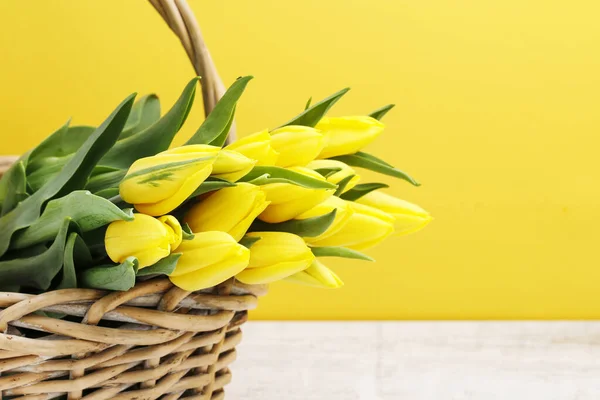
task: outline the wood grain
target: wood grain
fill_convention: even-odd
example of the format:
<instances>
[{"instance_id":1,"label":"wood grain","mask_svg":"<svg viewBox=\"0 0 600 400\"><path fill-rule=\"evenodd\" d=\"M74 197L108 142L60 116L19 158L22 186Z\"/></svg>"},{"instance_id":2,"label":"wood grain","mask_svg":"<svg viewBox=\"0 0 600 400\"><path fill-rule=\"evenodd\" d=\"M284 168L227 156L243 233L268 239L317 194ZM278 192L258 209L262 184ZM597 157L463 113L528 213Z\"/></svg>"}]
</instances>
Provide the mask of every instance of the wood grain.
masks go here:
<instances>
[{"instance_id":1,"label":"wood grain","mask_svg":"<svg viewBox=\"0 0 600 400\"><path fill-rule=\"evenodd\" d=\"M600 322L316 322L252 322L245 325L243 342L238 348L238 358L233 367L233 381L227 390L227 398L238 399L285 400L399 400L451 400L494 399L597 400L600 396Z\"/></svg>"}]
</instances>

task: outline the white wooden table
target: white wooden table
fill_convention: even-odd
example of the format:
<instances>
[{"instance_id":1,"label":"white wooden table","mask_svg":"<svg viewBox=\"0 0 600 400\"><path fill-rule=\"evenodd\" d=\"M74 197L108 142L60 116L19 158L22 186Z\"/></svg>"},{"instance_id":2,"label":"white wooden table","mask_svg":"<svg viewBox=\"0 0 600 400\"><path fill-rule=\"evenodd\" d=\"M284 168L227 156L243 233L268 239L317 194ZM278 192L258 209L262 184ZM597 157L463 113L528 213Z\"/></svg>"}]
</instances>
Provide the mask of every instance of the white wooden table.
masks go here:
<instances>
[{"instance_id":1,"label":"white wooden table","mask_svg":"<svg viewBox=\"0 0 600 400\"><path fill-rule=\"evenodd\" d=\"M399 400L445 400L495 399L512 400L596 400L600 399L600 322L250 322L244 326L244 339L238 350L238 360L232 365L233 381L227 388L226 400Z\"/></svg>"}]
</instances>

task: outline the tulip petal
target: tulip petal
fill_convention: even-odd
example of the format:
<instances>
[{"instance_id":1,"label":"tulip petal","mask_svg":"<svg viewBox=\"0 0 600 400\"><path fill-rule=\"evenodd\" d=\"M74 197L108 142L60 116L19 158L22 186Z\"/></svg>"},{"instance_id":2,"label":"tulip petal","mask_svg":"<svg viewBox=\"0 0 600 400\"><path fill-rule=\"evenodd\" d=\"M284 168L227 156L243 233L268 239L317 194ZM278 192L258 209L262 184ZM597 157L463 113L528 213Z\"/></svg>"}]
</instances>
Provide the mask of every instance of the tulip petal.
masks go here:
<instances>
[{"instance_id":1,"label":"tulip petal","mask_svg":"<svg viewBox=\"0 0 600 400\"><path fill-rule=\"evenodd\" d=\"M236 279L246 284L262 284L269 283L286 278L287 277L303 270L309 267L312 262L309 258L305 260L282 262L270 266L258 268L247 268L236 275Z\"/></svg>"},{"instance_id":2,"label":"tulip petal","mask_svg":"<svg viewBox=\"0 0 600 400\"><path fill-rule=\"evenodd\" d=\"M138 258L140 268L153 264L170 253L170 246L171 236L166 226L155 218L142 214L134 214L134 221L115 221L108 226L105 236L105 247L108 255L112 261L120 263L124 262L126 258L132 256Z\"/></svg>"},{"instance_id":3,"label":"tulip petal","mask_svg":"<svg viewBox=\"0 0 600 400\"><path fill-rule=\"evenodd\" d=\"M257 165L267 166L275 164L279 154L271 145L271 137L267 129L237 140L224 148L227 150L234 150L244 155L249 158L257 161Z\"/></svg>"},{"instance_id":4,"label":"tulip petal","mask_svg":"<svg viewBox=\"0 0 600 400\"><path fill-rule=\"evenodd\" d=\"M243 246L236 244L235 250L224 260L218 263L197 270L193 272L177 276L170 276L171 282L182 289L189 291L195 291L215 286L234 276L243 270L247 266L250 255L250 251Z\"/></svg>"},{"instance_id":5,"label":"tulip petal","mask_svg":"<svg viewBox=\"0 0 600 400\"><path fill-rule=\"evenodd\" d=\"M273 147L279 154L276 165L281 167L300 166L305 165L316 158L322 150L325 143L323 134L316 129L304 126L297 126L291 125L271 131L272 138L271 143Z\"/></svg>"},{"instance_id":6,"label":"tulip petal","mask_svg":"<svg viewBox=\"0 0 600 400\"><path fill-rule=\"evenodd\" d=\"M228 258L230 254L236 250L238 245L234 239L228 234L224 232L214 231L204 232L196 233L194 239L182 242L177 251L183 253L178 262L176 267L171 276L178 276L187 274L192 272L218 263Z\"/></svg>"},{"instance_id":7,"label":"tulip petal","mask_svg":"<svg viewBox=\"0 0 600 400\"><path fill-rule=\"evenodd\" d=\"M305 270L285 278L286 281L321 288L340 288L343 284L342 280L331 270L317 260L315 260L310 267Z\"/></svg>"},{"instance_id":8,"label":"tulip petal","mask_svg":"<svg viewBox=\"0 0 600 400\"><path fill-rule=\"evenodd\" d=\"M155 216L167 214L179 206L191 195L210 174L212 170L212 165L208 165L203 168L186 179L180 187L177 193L161 201L154 203L145 203L135 204L135 208L140 212L149 215Z\"/></svg>"},{"instance_id":9,"label":"tulip petal","mask_svg":"<svg viewBox=\"0 0 600 400\"><path fill-rule=\"evenodd\" d=\"M358 116L354 117L324 118L315 126L326 135L326 145L317 158L328 158L342 155L355 153L370 143L383 132L384 124L371 117L363 116Z\"/></svg>"}]
</instances>

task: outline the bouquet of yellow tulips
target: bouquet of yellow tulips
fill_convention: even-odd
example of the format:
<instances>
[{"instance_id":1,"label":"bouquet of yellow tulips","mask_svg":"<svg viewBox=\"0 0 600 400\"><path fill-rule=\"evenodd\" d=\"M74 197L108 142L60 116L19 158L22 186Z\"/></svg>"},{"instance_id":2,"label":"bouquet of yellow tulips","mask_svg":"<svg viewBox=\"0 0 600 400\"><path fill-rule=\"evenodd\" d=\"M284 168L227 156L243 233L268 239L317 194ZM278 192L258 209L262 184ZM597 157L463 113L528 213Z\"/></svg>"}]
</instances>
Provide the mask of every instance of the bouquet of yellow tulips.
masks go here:
<instances>
[{"instance_id":1,"label":"bouquet of yellow tulips","mask_svg":"<svg viewBox=\"0 0 600 400\"><path fill-rule=\"evenodd\" d=\"M234 277L245 284L263 284L281 280L325 288L340 288L342 280L319 260L323 257L342 257L372 260L361 252L394 234L404 235L421 229L432 219L422 208L384 193L385 183L362 182L355 168L368 169L419 185L412 177L362 149L385 130L381 119L394 105L385 106L366 116L328 117L329 109L349 90L345 89L315 104L307 104L305 110L277 128L254 133L227 145L227 139L238 101L252 77L237 78L185 146L170 148L171 142L186 120L196 91L197 79L190 81L173 107L161 117L159 101L153 94L134 101L134 95L129 96L97 127L64 125L35 148L21 157L7 172L0 182L0 291L39 293L55 289L83 287L122 291L130 289L139 281L158 275L167 275L173 284L189 292L212 287Z\"/></svg>"}]
</instances>

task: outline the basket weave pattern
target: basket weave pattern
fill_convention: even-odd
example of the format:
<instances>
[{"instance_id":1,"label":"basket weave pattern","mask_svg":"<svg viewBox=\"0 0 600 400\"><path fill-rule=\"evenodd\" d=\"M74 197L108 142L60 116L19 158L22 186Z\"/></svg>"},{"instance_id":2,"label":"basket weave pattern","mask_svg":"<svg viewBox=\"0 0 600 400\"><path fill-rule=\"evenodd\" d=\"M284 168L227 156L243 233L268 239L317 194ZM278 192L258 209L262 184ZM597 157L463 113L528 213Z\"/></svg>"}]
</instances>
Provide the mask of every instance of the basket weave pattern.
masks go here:
<instances>
[{"instance_id":1,"label":"basket weave pattern","mask_svg":"<svg viewBox=\"0 0 600 400\"><path fill-rule=\"evenodd\" d=\"M241 340L240 325L247 320L247 310L255 308L258 296L266 294L266 286L248 286L230 280L212 289L199 292L187 292L172 285L168 279L155 279L139 283L127 292L107 292L90 289L65 289L34 295L0 291L0 330L0 391L2 398L35 399L49 399L66 395L68 399L100 400L105 399L223 399L223 387L232 379L228 366L236 357L235 347ZM63 319L52 318L39 311L63 314L69 316Z\"/></svg>"}]
</instances>

